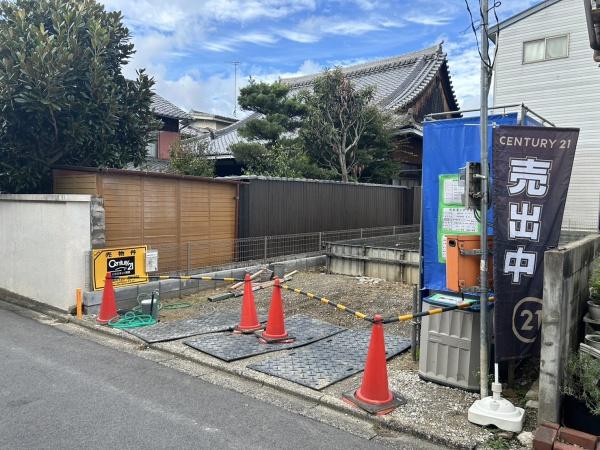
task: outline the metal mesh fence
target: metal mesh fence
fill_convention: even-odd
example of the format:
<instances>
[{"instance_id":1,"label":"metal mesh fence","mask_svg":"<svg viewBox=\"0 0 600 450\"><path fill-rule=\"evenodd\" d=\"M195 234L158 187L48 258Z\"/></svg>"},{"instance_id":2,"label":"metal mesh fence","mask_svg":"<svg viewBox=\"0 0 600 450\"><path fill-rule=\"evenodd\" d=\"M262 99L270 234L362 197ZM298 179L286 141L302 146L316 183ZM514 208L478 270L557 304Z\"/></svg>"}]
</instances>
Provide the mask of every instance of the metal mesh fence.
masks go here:
<instances>
[{"instance_id":1,"label":"metal mesh fence","mask_svg":"<svg viewBox=\"0 0 600 450\"><path fill-rule=\"evenodd\" d=\"M418 251L420 242L420 234L418 230L413 232L409 231L402 233L398 233L394 235L388 235L377 237L368 237L343 241L343 245L360 246L366 246L370 248L379 248L405 250Z\"/></svg>"},{"instance_id":2,"label":"metal mesh fence","mask_svg":"<svg viewBox=\"0 0 600 450\"><path fill-rule=\"evenodd\" d=\"M159 250L159 273L189 273L200 269L205 270L221 266L239 263L259 263L276 260L287 256L300 255L314 255L322 253L327 242L334 242L353 239L362 239L383 236L392 236L410 233L413 240L414 233L419 231L419 225L408 225L329 231L309 233L256 237L237 239L216 239L196 241L191 241L181 245L171 244L156 244L149 247Z\"/></svg>"}]
</instances>

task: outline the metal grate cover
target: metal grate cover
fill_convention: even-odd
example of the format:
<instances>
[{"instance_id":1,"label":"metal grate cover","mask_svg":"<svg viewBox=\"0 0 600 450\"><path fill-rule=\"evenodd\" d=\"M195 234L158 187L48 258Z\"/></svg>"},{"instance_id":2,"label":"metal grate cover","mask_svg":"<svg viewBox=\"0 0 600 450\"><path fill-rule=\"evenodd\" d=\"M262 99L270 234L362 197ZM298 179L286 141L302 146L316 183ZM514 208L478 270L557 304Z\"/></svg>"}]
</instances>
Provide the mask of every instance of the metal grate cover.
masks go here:
<instances>
[{"instance_id":1,"label":"metal grate cover","mask_svg":"<svg viewBox=\"0 0 600 450\"><path fill-rule=\"evenodd\" d=\"M190 319L161 323L150 326L125 330L148 343L153 343L174 340L192 336L202 334L231 330L238 324L240 316L240 312L216 312L208 315ZM258 317L260 322L265 322L267 317L266 314L259 314Z\"/></svg>"},{"instance_id":2,"label":"metal grate cover","mask_svg":"<svg viewBox=\"0 0 600 450\"><path fill-rule=\"evenodd\" d=\"M346 329L306 316L298 315L286 319L286 329L289 335L297 339L291 343L279 343L264 344L259 341L256 335L250 335L226 333L207 335L184 341L190 347L225 361L229 362L265 353L298 347L320 340L341 332Z\"/></svg>"},{"instance_id":3,"label":"metal grate cover","mask_svg":"<svg viewBox=\"0 0 600 450\"><path fill-rule=\"evenodd\" d=\"M285 379L316 390L320 390L363 370L366 359L370 337L370 332L349 330L284 355L253 364L247 367L263 373ZM397 336L387 335L385 339L386 353L388 359L405 351L410 348L410 341Z\"/></svg>"}]
</instances>

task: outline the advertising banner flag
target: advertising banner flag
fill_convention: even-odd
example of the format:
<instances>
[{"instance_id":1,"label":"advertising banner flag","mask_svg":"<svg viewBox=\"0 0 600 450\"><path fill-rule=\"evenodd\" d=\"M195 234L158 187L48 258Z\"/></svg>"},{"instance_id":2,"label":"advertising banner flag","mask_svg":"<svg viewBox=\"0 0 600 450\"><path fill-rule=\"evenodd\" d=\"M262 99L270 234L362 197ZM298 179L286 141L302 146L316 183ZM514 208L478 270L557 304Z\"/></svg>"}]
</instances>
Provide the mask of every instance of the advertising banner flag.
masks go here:
<instances>
[{"instance_id":1,"label":"advertising banner flag","mask_svg":"<svg viewBox=\"0 0 600 450\"><path fill-rule=\"evenodd\" d=\"M501 126L493 130L493 181L494 227L494 290L496 298L495 307L495 340L497 360L519 359L539 354L543 284L544 252L558 245L564 209L579 131L574 129L520 126Z\"/></svg>"}]
</instances>

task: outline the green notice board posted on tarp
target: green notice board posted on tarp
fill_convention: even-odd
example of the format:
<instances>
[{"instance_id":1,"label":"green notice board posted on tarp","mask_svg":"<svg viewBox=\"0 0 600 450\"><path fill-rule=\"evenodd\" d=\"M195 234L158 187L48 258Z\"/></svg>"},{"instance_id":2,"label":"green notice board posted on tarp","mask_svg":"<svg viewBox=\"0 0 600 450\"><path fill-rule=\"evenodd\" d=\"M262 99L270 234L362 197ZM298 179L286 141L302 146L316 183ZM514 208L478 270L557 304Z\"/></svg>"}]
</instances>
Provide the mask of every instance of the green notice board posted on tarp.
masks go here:
<instances>
[{"instance_id":1,"label":"green notice board posted on tarp","mask_svg":"<svg viewBox=\"0 0 600 450\"><path fill-rule=\"evenodd\" d=\"M437 240L438 242L438 260L441 264L446 262L446 235L476 235L480 233L480 225L475 216L474 210L465 208L462 204L461 198L463 189L460 183L458 174L444 174L439 176L439 196Z\"/></svg>"}]
</instances>

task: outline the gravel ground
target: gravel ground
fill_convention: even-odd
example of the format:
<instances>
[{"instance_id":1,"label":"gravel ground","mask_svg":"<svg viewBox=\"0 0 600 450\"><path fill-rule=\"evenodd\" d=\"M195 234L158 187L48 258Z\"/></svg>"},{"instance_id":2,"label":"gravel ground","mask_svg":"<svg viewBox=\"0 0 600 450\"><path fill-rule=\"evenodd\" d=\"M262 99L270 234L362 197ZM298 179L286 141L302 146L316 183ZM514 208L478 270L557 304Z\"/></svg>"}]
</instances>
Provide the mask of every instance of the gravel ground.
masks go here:
<instances>
[{"instance_id":1,"label":"gravel ground","mask_svg":"<svg viewBox=\"0 0 600 450\"><path fill-rule=\"evenodd\" d=\"M412 288L405 284L374 279L365 279L340 275L327 274L319 270L298 273L288 282L289 286L311 292L371 316L378 313L387 316L410 312L412 308ZM352 329L368 329L370 324L351 315L315 300L282 289L286 316L302 314ZM164 305L180 302L192 303L190 308L171 310L161 312L161 322L192 317L215 311L239 310L242 297L232 298L218 302L209 302L207 297L229 291L224 287L208 291L204 291L178 299L163 300ZM268 288L254 292L257 309L268 311L272 290ZM386 324L385 332L410 338L410 325L406 323Z\"/></svg>"},{"instance_id":2,"label":"gravel ground","mask_svg":"<svg viewBox=\"0 0 600 450\"><path fill-rule=\"evenodd\" d=\"M467 410L479 396L462 390L446 387L421 380L418 375L418 363L412 361L409 351L400 356L392 359L388 363L390 387L407 399L407 403L381 419L393 422L402 428L436 442L451 442L458 447L483 449L494 448L521 448L516 439L507 438L496 430L485 429L467 422ZM404 284L373 279L327 274L322 269L297 273L288 284L327 298L369 315L381 314L385 317L410 312L412 308L412 287ZM287 316L302 314L352 329L370 329L370 324L315 300L283 290L284 308ZM191 303L190 308L161 311L161 322L193 317L216 311L239 311L241 298L233 298L218 302L208 302L208 296L228 292L226 286L177 299L164 300L165 305L180 302ZM344 392L356 389L362 380L362 372L326 388L323 392L339 397ZM385 325L385 333L410 338L411 327L408 322ZM269 288L254 292L257 310L268 311L272 290ZM518 392L509 390L504 394L520 407L529 379ZM237 366L244 367L252 363L276 355L271 353L231 363ZM535 413L528 409L525 430L535 429ZM520 373L518 379L523 379Z\"/></svg>"}]
</instances>

